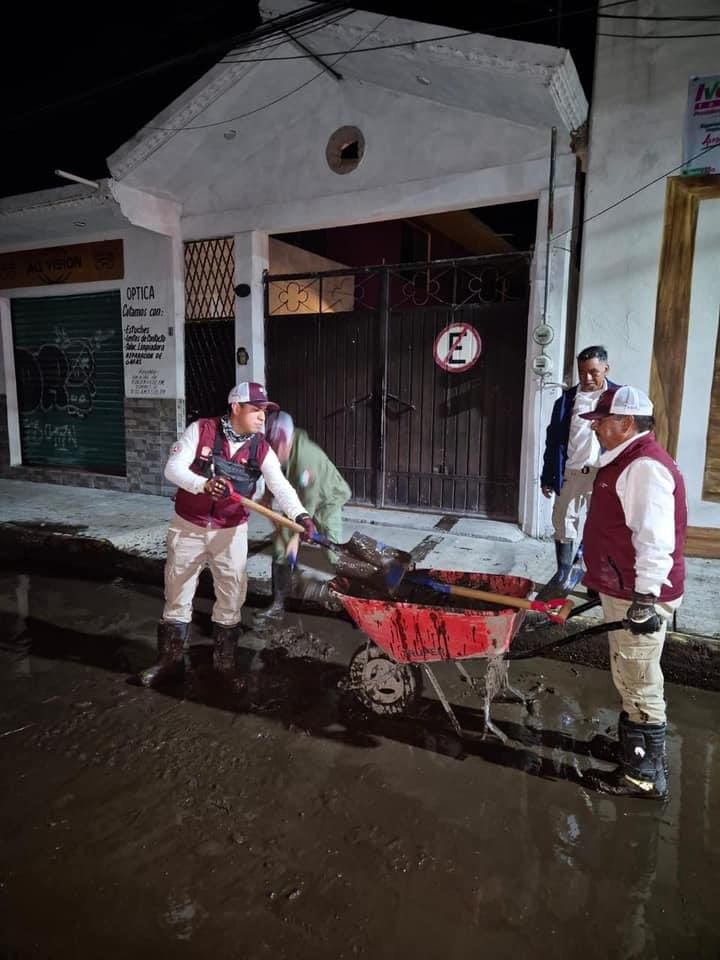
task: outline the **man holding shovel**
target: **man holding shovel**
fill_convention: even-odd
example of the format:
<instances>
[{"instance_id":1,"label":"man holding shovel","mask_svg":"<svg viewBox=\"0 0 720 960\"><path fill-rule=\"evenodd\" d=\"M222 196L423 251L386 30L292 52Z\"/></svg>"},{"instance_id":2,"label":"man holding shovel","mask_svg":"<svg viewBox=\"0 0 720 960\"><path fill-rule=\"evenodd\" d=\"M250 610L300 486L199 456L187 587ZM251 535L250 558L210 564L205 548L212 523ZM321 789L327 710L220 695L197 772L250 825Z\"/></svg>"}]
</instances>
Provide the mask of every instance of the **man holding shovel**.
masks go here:
<instances>
[{"instance_id":1,"label":"man holding shovel","mask_svg":"<svg viewBox=\"0 0 720 960\"><path fill-rule=\"evenodd\" d=\"M337 544L342 540L342 508L351 496L350 488L336 467L324 451L310 439L306 431L295 427L292 417L286 412L282 411L270 416L267 431L267 438L285 472L288 481L300 493L307 508L312 514L320 533ZM256 614L253 624L259 629L283 620L285 609L285 603L291 589L292 569L298 548L298 538L285 528L276 527L273 549L272 575L273 601L270 607ZM324 605L331 604L325 584L307 583L303 596ZM265 497L265 504L269 506L269 497Z\"/></svg>"},{"instance_id":2,"label":"man holding shovel","mask_svg":"<svg viewBox=\"0 0 720 960\"><path fill-rule=\"evenodd\" d=\"M279 409L269 401L261 383L241 382L230 391L226 416L193 421L172 449L165 468L165 477L177 486L174 515L168 531L165 571L165 604L157 635L158 655L156 663L140 675L140 683L151 687L182 673L195 591L202 568L207 566L212 574L216 599L212 612L214 632L214 668L226 674L234 672L236 646L241 630L241 611L247 591L247 511L242 504L228 495L227 477L235 492L250 499L261 475L284 512L304 528L302 539L311 539L317 532L315 524L283 474L277 457L264 436L266 412Z\"/></svg>"}]
</instances>

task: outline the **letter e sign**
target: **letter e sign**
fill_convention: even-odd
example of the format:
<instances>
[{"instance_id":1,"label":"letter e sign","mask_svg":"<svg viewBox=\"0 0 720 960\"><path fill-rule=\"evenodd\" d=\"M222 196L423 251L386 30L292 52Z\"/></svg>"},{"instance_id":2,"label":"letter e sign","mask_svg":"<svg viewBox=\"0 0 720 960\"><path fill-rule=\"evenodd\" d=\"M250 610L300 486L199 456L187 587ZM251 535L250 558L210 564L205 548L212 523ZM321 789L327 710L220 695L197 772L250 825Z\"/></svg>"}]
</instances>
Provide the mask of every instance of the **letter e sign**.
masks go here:
<instances>
[{"instance_id":1,"label":"letter e sign","mask_svg":"<svg viewBox=\"0 0 720 960\"><path fill-rule=\"evenodd\" d=\"M479 334L473 326L467 323L458 322L445 327L436 337L433 350L435 363L443 370L458 373L466 371L473 367L479 358L482 350L482 342Z\"/></svg>"}]
</instances>

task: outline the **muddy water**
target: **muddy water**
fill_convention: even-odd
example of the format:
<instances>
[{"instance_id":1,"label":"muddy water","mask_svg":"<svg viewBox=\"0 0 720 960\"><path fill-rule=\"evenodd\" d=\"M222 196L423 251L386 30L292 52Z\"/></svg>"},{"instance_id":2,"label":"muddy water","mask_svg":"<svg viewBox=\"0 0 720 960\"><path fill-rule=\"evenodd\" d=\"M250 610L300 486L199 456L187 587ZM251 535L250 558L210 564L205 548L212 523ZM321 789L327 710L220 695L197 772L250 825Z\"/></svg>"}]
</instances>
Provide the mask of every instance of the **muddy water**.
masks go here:
<instances>
[{"instance_id":1,"label":"muddy water","mask_svg":"<svg viewBox=\"0 0 720 960\"><path fill-rule=\"evenodd\" d=\"M516 704L494 704L493 718L509 741L474 740L479 706L448 664L436 669L468 735L461 744L436 703L426 692L405 718L372 721L353 708L337 685L361 636L344 622L294 617L263 651L247 648L252 680L250 705L219 684L209 666L206 607L194 626L193 667L185 681L161 693L130 686L126 673L150 662L153 626L161 605L157 591L130 586L13 575L0 578L0 823L0 958L92 958L438 958L714 958L719 957L720 785L719 694L670 685L669 759L673 796L667 805L602 797L582 785L587 767L603 767L601 746L618 712L608 673L543 659L511 667L513 683L536 697L531 713Z\"/></svg>"}]
</instances>

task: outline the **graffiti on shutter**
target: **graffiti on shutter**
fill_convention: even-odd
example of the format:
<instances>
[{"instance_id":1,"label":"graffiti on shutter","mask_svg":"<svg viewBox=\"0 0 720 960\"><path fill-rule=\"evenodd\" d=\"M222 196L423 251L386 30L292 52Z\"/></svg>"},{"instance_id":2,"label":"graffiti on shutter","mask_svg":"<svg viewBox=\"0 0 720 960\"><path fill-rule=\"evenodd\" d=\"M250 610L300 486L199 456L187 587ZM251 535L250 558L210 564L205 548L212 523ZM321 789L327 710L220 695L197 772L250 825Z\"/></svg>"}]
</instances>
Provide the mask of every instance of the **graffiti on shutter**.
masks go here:
<instances>
[{"instance_id":1,"label":"graffiti on shutter","mask_svg":"<svg viewBox=\"0 0 720 960\"><path fill-rule=\"evenodd\" d=\"M125 474L125 440L122 341L119 291L78 296L16 299L12 301L12 319L18 404L23 464L31 466L64 467L117 475Z\"/></svg>"}]
</instances>

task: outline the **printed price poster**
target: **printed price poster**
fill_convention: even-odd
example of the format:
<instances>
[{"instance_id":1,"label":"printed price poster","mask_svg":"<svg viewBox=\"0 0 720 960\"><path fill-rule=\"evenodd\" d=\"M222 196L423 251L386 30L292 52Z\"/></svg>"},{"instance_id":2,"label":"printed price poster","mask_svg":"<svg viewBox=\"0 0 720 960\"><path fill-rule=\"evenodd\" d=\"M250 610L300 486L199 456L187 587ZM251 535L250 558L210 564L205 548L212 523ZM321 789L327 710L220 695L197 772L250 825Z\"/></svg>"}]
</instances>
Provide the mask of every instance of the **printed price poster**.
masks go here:
<instances>
[{"instance_id":1,"label":"printed price poster","mask_svg":"<svg viewBox=\"0 0 720 960\"><path fill-rule=\"evenodd\" d=\"M683 175L704 175L720 173L720 74L706 77L692 77L689 83L687 108L685 122L683 149Z\"/></svg>"},{"instance_id":2,"label":"printed price poster","mask_svg":"<svg viewBox=\"0 0 720 960\"><path fill-rule=\"evenodd\" d=\"M161 398L169 395L170 373L169 367L174 357L169 345L165 306L160 297L160 289L155 283L127 287L123 292L123 304L122 309L125 376L125 393L128 398Z\"/></svg>"}]
</instances>

